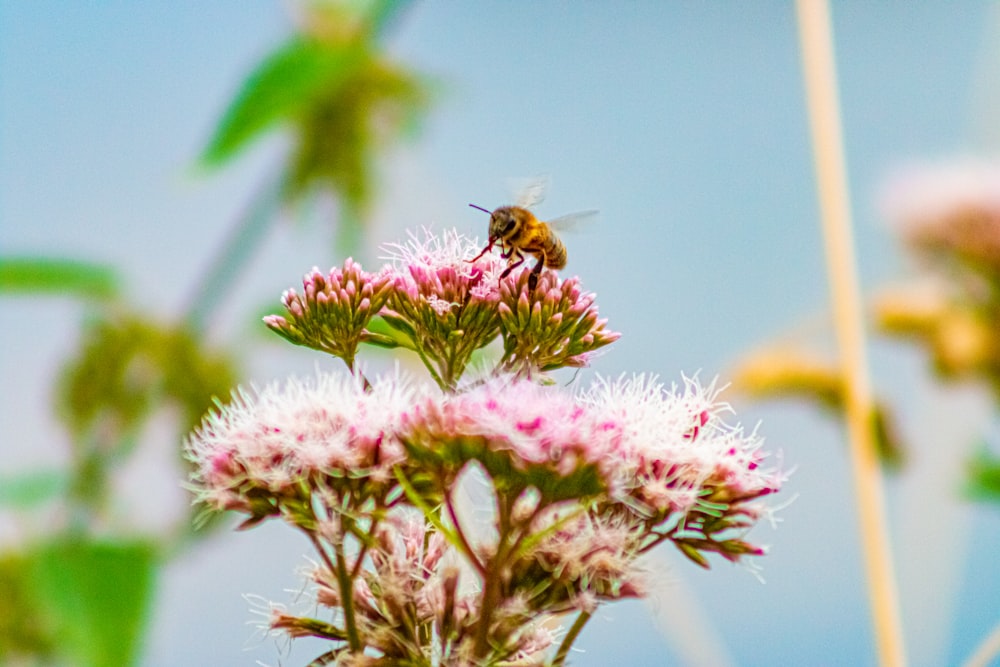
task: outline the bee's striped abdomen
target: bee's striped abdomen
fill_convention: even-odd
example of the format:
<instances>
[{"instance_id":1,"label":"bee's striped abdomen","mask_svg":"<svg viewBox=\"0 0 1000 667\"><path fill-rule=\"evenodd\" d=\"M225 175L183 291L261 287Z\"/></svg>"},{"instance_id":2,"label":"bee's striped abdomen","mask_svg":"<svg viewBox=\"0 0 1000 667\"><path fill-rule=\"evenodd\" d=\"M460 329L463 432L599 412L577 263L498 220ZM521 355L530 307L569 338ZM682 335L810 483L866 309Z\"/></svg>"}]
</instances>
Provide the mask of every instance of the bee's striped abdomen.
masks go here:
<instances>
[{"instance_id":1,"label":"bee's striped abdomen","mask_svg":"<svg viewBox=\"0 0 1000 667\"><path fill-rule=\"evenodd\" d=\"M543 248L545 255L545 266L550 269L561 270L566 266L567 260L567 252L565 246L559 238L550 230L543 243Z\"/></svg>"}]
</instances>

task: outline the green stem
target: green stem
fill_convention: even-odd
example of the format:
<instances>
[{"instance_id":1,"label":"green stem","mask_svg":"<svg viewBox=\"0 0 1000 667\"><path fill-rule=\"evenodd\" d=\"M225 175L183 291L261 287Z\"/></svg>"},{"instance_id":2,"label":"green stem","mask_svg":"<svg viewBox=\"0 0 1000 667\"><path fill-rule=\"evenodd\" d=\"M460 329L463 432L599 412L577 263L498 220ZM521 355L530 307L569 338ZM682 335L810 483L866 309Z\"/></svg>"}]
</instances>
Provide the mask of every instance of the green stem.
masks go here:
<instances>
[{"instance_id":1,"label":"green stem","mask_svg":"<svg viewBox=\"0 0 1000 667\"><path fill-rule=\"evenodd\" d=\"M352 580L347 570L341 545L334 545L336 563L332 562L328 554L314 533L309 531L304 531L307 535L324 562L329 569L336 574L340 591L341 601L349 645L352 652L361 652L361 644L357 629L353 606L353 589Z\"/></svg>"},{"instance_id":2,"label":"green stem","mask_svg":"<svg viewBox=\"0 0 1000 667\"><path fill-rule=\"evenodd\" d=\"M334 550L336 558L337 577L342 596L342 605L349 644L353 652L360 652L362 648L357 629L357 625L353 605L353 582L347 570L342 544L334 544Z\"/></svg>"},{"instance_id":3,"label":"green stem","mask_svg":"<svg viewBox=\"0 0 1000 667\"><path fill-rule=\"evenodd\" d=\"M194 331L201 331L205 329L211 316L222 300L229 297L232 285L245 268L250 259L261 244L273 220L280 201L282 179L278 178L273 182L262 187L250 204L242 213L229 233L222 247L213 259L205 276L198 284L186 310L185 320Z\"/></svg>"},{"instance_id":4,"label":"green stem","mask_svg":"<svg viewBox=\"0 0 1000 667\"><path fill-rule=\"evenodd\" d=\"M67 490L68 525L70 532L86 533L98 522L108 504L110 495L109 474L112 464L107 455L103 452L98 439L89 432L74 440L74 455Z\"/></svg>"},{"instance_id":5,"label":"green stem","mask_svg":"<svg viewBox=\"0 0 1000 667\"><path fill-rule=\"evenodd\" d=\"M447 373L446 378L449 387L453 388L464 371L464 363L460 368L457 360L460 357L459 348L461 348L464 337L456 341L456 340L449 341L447 346L446 369Z\"/></svg>"},{"instance_id":6,"label":"green stem","mask_svg":"<svg viewBox=\"0 0 1000 667\"><path fill-rule=\"evenodd\" d=\"M363 563L365 557L370 547L369 542L371 540L364 540L360 548L353 567L350 574L350 578L353 580L359 576ZM379 523L378 519L373 519L370 527L367 532L369 537L374 534Z\"/></svg>"},{"instance_id":7,"label":"green stem","mask_svg":"<svg viewBox=\"0 0 1000 667\"><path fill-rule=\"evenodd\" d=\"M582 611L577 617L560 646L552 663L552 667L560 667L564 665L573 644L586 624L592 616L590 612Z\"/></svg>"},{"instance_id":8,"label":"green stem","mask_svg":"<svg viewBox=\"0 0 1000 667\"><path fill-rule=\"evenodd\" d=\"M428 358L424 353L422 347L419 342L415 342L415 350L436 383L442 391L448 392L451 388L442 379L438 373L434 368Z\"/></svg>"},{"instance_id":9,"label":"green stem","mask_svg":"<svg viewBox=\"0 0 1000 667\"><path fill-rule=\"evenodd\" d=\"M506 556L498 544L498 550L496 556L492 559L484 574L482 597L480 604L480 610L475 647L473 653L474 661L478 664L485 659L490 649L489 641L490 637L490 627L492 620L492 613L498 604L501 593L500 588L500 574L499 570Z\"/></svg>"},{"instance_id":10,"label":"green stem","mask_svg":"<svg viewBox=\"0 0 1000 667\"><path fill-rule=\"evenodd\" d=\"M672 538L672 534L652 533L657 536L650 542L642 546L638 551L639 554L644 554L648 552L665 541Z\"/></svg>"}]
</instances>

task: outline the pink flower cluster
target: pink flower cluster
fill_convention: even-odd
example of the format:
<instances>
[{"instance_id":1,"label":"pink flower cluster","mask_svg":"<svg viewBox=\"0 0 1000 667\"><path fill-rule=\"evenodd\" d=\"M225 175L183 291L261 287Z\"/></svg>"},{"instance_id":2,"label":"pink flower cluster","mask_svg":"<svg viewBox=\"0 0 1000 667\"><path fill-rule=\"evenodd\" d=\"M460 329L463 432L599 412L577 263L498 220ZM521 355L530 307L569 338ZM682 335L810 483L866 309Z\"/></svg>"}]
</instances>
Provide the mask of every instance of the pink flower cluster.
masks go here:
<instances>
[{"instance_id":1,"label":"pink flower cluster","mask_svg":"<svg viewBox=\"0 0 1000 667\"><path fill-rule=\"evenodd\" d=\"M685 378L683 388L666 387L655 378L640 375L630 379L598 380L582 400L599 413L606 424L613 424L620 437L618 444L622 463L617 470L617 482L621 490L646 506L654 516L674 512L688 513L706 499L728 502L751 500L778 491L782 479L780 475L761 466L765 455L759 450L763 442L754 434L746 435L741 427L730 425L721 418L729 406L718 402L714 385L704 388L695 379Z\"/></svg>"},{"instance_id":2,"label":"pink flower cluster","mask_svg":"<svg viewBox=\"0 0 1000 667\"><path fill-rule=\"evenodd\" d=\"M415 350L440 388L453 391L474 353L501 336L505 353L497 364L497 372L513 372L526 376L559 368L585 366L593 352L617 340L620 334L607 330L594 305L594 295L581 290L578 278L562 280L554 272L545 271L535 289L529 288L527 268L500 279L508 263L493 253L475 259L479 244L453 230L437 235L424 229L422 235L412 234L407 242L385 246L389 263L372 275L351 260L325 274L315 269L303 279L303 295L289 289L282 298L287 314L266 316L264 323L287 340L338 356L352 369L359 344L366 343L387 347L404 346ZM372 322L378 316L394 333L373 330Z\"/></svg>"},{"instance_id":3,"label":"pink flower cluster","mask_svg":"<svg viewBox=\"0 0 1000 667\"><path fill-rule=\"evenodd\" d=\"M363 571L354 588L354 603L367 620L371 632L404 619L407 604L413 604L420 620L426 620L442 610L437 598L442 595L441 588L447 586L439 566L441 559L450 551L442 533L431 531L421 513L411 510L393 512L377 528L373 536L379 548L371 551L372 569ZM323 565L316 565L309 573L309 577L318 587L317 601L328 607L342 606L342 601L335 574Z\"/></svg>"},{"instance_id":4,"label":"pink flower cluster","mask_svg":"<svg viewBox=\"0 0 1000 667\"><path fill-rule=\"evenodd\" d=\"M360 569L350 590L359 638L363 645L381 653L379 665L411 661L415 653L437 664L473 665L482 663L475 656L476 629L481 615L479 589L461 585L462 572L454 563L457 555L441 534L425 521L422 514L409 508L398 508L391 511L372 533L371 568ZM336 573L326 563L315 563L304 572L315 591L316 604L332 611L335 619L333 623L287 613L282 607L269 606L267 632L282 632L294 637L315 636L330 639L345 639L338 625L345 601ZM493 611L493 626L504 626L507 645L496 648L496 652L517 664L538 665L546 664L544 652L554 643L554 633L538 622L536 608L522 600L501 602ZM424 634L422 645L414 641L414 631L418 626Z\"/></svg>"},{"instance_id":5,"label":"pink flower cluster","mask_svg":"<svg viewBox=\"0 0 1000 667\"><path fill-rule=\"evenodd\" d=\"M352 369L358 345L362 342L379 342L378 338L366 329L372 317L380 311L389 296L392 281L385 271L374 275L363 271L359 264L348 258L342 268L333 268L327 275L315 268L303 277L303 295L292 289L286 290L282 296L282 302L287 311L287 316L271 315L264 318L265 325L291 342L327 352L344 359Z\"/></svg>"},{"instance_id":6,"label":"pink flower cluster","mask_svg":"<svg viewBox=\"0 0 1000 667\"><path fill-rule=\"evenodd\" d=\"M500 333L496 304L499 298L499 277L504 267L504 261L491 254L472 262L468 260L476 254L475 242L453 230L437 236L425 229L422 237L412 234L409 243L386 245L391 263L388 270L393 277L393 290L383 316L388 323L405 334L439 383L446 388L454 386L475 351L490 343Z\"/></svg>"},{"instance_id":7,"label":"pink flower cluster","mask_svg":"<svg viewBox=\"0 0 1000 667\"><path fill-rule=\"evenodd\" d=\"M229 405L220 405L186 441L186 454L193 464L192 487L204 505L246 514L245 527L278 516L307 535L320 557L310 575L318 605L333 611L330 621L280 612L271 616L270 628L293 637L316 636L338 643L316 661L349 664L486 664L563 665L582 626L601 602L645 595L636 559L658 544L668 540L701 566L712 551L732 561L764 551L741 540L765 510L757 501L781 487L782 474L766 468L759 438L725 422L715 389L686 378L681 389L644 376L599 381L579 393L539 382L539 375L558 368L584 366L595 352L619 338L598 315L594 295L583 291L578 280L544 270L535 283L528 267L508 274L506 258L478 253L479 245L456 232L425 233L388 247L390 263L373 275L351 260L325 274L315 270L304 277L302 295L290 289L282 296L287 315L267 317L266 324L286 339L343 358L351 372L237 392ZM418 355L437 387L419 384L399 374L368 380L354 362L361 343L408 348ZM471 529L458 506L464 480L479 476L489 491L491 520L485 531ZM474 353L499 338L503 344L493 369L471 384L461 379ZM543 621L571 610L579 615L553 657L546 655L554 637Z\"/></svg>"},{"instance_id":8,"label":"pink flower cluster","mask_svg":"<svg viewBox=\"0 0 1000 667\"><path fill-rule=\"evenodd\" d=\"M396 286L411 300L414 307L419 309L421 300L446 303L456 307L471 299L494 303L499 299L499 277L505 268L505 261L493 254L487 254L473 262L468 260L478 254L479 246L475 240L463 235L456 230L446 230L439 236L425 228L421 234L410 233L408 242L387 244L383 246L396 277ZM448 308L439 305L431 309L442 314Z\"/></svg>"},{"instance_id":9,"label":"pink flower cluster","mask_svg":"<svg viewBox=\"0 0 1000 667\"><path fill-rule=\"evenodd\" d=\"M554 529L540 531L544 536L532 553L534 563L544 571L546 577L553 585L554 608L564 610L584 610L592 612L600 601L645 596L646 592L642 574L636 564L646 534L640 526L621 517L609 518L583 511L565 520L558 512L541 524L549 523Z\"/></svg>"},{"instance_id":10,"label":"pink flower cluster","mask_svg":"<svg viewBox=\"0 0 1000 667\"><path fill-rule=\"evenodd\" d=\"M504 283L501 288L501 301L498 307L504 341L505 355L500 366L506 371L530 375L533 368L543 372L562 367L585 367L595 350L618 340L620 334L606 329L607 319L600 319L594 307L595 295L582 290L576 277L560 281L553 273L543 273L535 290L526 289L530 276L530 271L523 271L516 280Z\"/></svg>"},{"instance_id":11,"label":"pink flower cluster","mask_svg":"<svg viewBox=\"0 0 1000 667\"><path fill-rule=\"evenodd\" d=\"M200 499L213 508L243 511L255 517L261 512L276 513L282 499L297 497L306 486L363 478L377 483L391 477L391 468L406 456L396 436L402 417L419 392L400 376L381 377L367 387L356 376L320 375L313 380L289 379L284 385L272 384L259 391L238 391L230 404L210 414L186 442L186 452L195 465L193 482Z\"/></svg>"},{"instance_id":12,"label":"pink flower cluster","mask_svg":"<svg viewBox=\"0 0 1000 667\"><path fill-rule=\"evenodd\" d=\"M483 384L466 392L444 397L428 397L414 406L411 414L404 418L401 437L414 457L454 467L456 473L467 461L476 460L496 479L502 477L509 489L521 489L535 484L541 492L573 497L601 493L606 488L601 480L608 477L614 461L613 443L606 428L595 420L571 395L551 387L543 387L526 380L500 380ZM577 484L566 488L562 483L568 477L578 477Z\"/></svg>"},{"instance_id":13,"label":"pink flower cluster","mask_svg":"<svg viewBox=\"0 0 1000 667\"><path fill-rule=\"evenodd\" d=\"M351 377L321 375L314 381L289 380L283 388L273 385L255 393L240 392L232 403L209 416L188 442L188 454L197 465L194 481L204 500L215 507L255 512L254 499L271 493L277 500L308 485L336 486L340 480L364 479L381 483L391 481L394 465L435 474L447 490L468 462L477 461L500 487L516 495L529 488L540 493L545 503L607 495L625 513L636 512L655 524L676 513L687 515L706 505L727 510L779 490L781 475L764 469L759 439L720 419L727 406L716 402L714 388L704 389L695 380L686 380L683 390L669 389L649 377L597 381L591 389L577 396L527 381L493 381L455 395L417 390L401 376L377 379L369 388Z\"/></svg>"}]
</instances>

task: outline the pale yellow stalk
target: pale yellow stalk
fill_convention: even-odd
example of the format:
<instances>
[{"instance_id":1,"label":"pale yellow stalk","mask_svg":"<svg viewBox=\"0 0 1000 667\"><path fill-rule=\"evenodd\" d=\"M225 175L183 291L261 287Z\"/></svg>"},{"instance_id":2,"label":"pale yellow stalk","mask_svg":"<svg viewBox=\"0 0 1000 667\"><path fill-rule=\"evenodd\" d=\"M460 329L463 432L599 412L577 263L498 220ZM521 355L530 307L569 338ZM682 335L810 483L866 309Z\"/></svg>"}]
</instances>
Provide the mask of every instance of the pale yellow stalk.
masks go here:
<instances>
[{"instance_id":1,"label":"pale yellow stalk","mask_svg":"<svg viewBox=\"0 0 1000 667\"><path fill-rule=\"evenodd\" d=\"M989 667L990 664L996 664L991 662L1000 655L1000 624L998 624L977 648L973 654L963 663L963 667Z\"/></svg>"},{"instance_id":2,"label":"pale yellow stalk","mask_svg":"<svg viewBox=\"0 0 1000 667\"><path fill-rule=\"evenodd\" d=\"M905 665L905 656L896 582L887 528L881 473L875 450L871 419L872 399L866 359L863 315L855 263L849 199L837 91L829 6L827 0L796 0L805 83L812 136L817 183L835 325L845 389L845 416L848 426L850 458L879 664L885 667Z\"/></svg>"}]
</instances>

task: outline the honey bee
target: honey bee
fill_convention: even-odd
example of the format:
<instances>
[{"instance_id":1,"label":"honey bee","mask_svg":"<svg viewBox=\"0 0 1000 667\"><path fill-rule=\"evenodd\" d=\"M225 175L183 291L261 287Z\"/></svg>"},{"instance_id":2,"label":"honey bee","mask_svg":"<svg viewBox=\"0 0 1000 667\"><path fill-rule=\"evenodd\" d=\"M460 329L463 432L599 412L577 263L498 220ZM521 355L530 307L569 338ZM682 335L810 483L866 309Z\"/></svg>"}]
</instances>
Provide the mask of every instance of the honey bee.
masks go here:
<instances>
[{"instance_id":1,"label":"honey bee","mask_svg":"<svg viewBox=\"0 0 1000 667\"><path fill-rule=\"evenodd\" d=\"M554 230L571 228L583 219L596 215L597 211L584 211L560 217L547 222L541 221L528 209L543 198L544 184L537 184L522 191L515 205L502 206L491 211L474 204L469 206L490 214L488 245L471 262L475 262L499 243L501 250L501 257L508 260L508 266L500 276L501 280L525 261L525 253L537 258L528 280L529 289L534 290L543 267L561 271L567 264L567 249Z\"/></svg>"}]
</instances>

